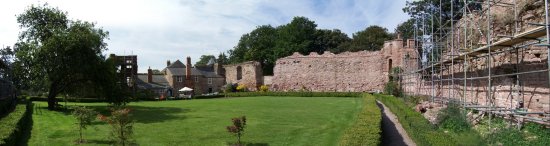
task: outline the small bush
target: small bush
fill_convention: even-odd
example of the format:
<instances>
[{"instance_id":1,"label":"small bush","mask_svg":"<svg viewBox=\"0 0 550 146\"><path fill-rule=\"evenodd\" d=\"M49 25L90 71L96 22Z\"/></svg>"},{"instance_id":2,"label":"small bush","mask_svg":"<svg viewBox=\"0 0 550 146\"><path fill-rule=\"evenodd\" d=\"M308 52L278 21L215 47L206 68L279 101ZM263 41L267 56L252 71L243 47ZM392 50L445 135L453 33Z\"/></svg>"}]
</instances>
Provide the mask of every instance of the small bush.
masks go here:
<instances>
[{"instance_id":1,"label":"small bush","mask_svg":"<svg viewBox=\"0 0 550 146\"><path fill-rule=\"evenodd\" d=\"M246 126L246 118L245 116L241 116L243 117L232 118L232 121L233 125L229 126L226 127L229 133L233 134L237 137L237 141L236 145L241 145L241 136L243 135L245 126Z\"/></svg>"},{"instance_id":2,"label":"small bush","mask_svg":"<svg viewBox=\"0 0 550 146\"><path fill-rule=\"evenodd\" d=\"M384 94L392 95L397 97L401 97L402 95L402 91L398 84L396 84L398 83L394 81L390 81L386 83L384 87Z\"/></svg>"},{"instance_id":3,"label":"small bush","mask_svg":"<svg viewBox=\"0 0 550 146\"><path fill-rule=\"evenodd\" d=\"M239 92L243 92L247 91L247 86L244 84L239 84L236 88L237 91Z\"/></svg>"},{"instance_id":4,"label":"small bush","mask_svg":"<svg viewBox=\"0 0 550 146\"><path fill-rule=\"evenodd\" d=\"M470 130L471 128L466 116L461 110L458 105L454 104L450 103L452 104L448 104L447 108L441 110L439 114L438 115L438 121L441 121L440 126L441 128L453 131L454 132L462 132Z\"/></svg>"},{"instance_id":5,"label":"small bush","mask_svg":"<svg viewBox=\"0 0 550 146\"><path fill-rule=\"evenodd\" d=\"M133 125L134 121L131 118L129 113L131 109L125 108L121 109L112 109L111 116L112 117L108 117L103 115L98 115L98 118L103 121L107 122L111 127L111 133L113 140L114 140L119 144L123 146L128 145L130 145L132 141L131 140L133 133Z\"/></svg>"},{"instance_id":6,"label":"small bush","mask_svg":"<svg viewBox=\"0 0 550 146\"><path fill-rule=\"evenodd\" d=\"M269 91L269 87L267 85L264 85L260 86L260 87L259 91L264 92L265 92Z\"/></svg>"},{"instance_id":7,"label":"small bush","mask_svg":"<svg viewBox=\"0 0 550 146\"><path fill-rule=\"evenodd\" d=\"M77 126L79 133L80 138L78 139L77 143L84 143L83 135L82 133L83 129L86 129L91 123L94 119L97 112L96 112L92 109L87 108L82 106L79 106L74 109L73 114L77 120Z\"/></svg>"},{"instance_id":8,"label":"small bush","mask_svg":"<svg viewBox=\"0 0 550 146\"><path fill-rule=\"evenodd\" d=\"M373 146L380 145L381 141L381 110L377 107L376 102L374 96L367 94L363 94L364 102L364 106L362 111L358 114L356 122L349 128L345 131L342 137L339 145L345 146L356 145L364 145Z\"/></svg>"}]
</instances>

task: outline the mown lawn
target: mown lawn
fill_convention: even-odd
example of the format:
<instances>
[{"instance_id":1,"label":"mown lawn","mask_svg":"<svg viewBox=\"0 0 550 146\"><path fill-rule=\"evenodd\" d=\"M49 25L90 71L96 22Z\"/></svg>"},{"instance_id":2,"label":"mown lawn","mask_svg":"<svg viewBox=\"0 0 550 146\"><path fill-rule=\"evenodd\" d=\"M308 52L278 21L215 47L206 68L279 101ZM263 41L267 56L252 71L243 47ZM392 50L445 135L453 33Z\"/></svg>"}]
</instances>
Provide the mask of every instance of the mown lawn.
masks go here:
<instances>
[{"instance_id":1,"label":"mown lawn","mask_svg":"<svg viewBox=\"0 0 550 146\"><path fill-rule=\"evenodd\" d=\"M363 104L363 98L321 97L240 97L238 98L228 98L197 100L134 102L129 104L136 123L134 128L135 142L140 145L226 145L233 142L237 139L228 133L225 128L231 124L230 118L245 115L247 119L247 125L242 141L250 145L337 145L342 134L354 121ZM33 125L28 145L75 145L74 141L78 138L74 117L67 113L52 111L46 111L46 102L35 102L36 106L43 110L35 111L33 117ZM100 121L96 121L89 129L85 130L84 136L88 142L84 145L110 145L108 125ZM107 104L103 103L67 103L71 106L78 105L88 106L104 113L108 113Z\"/></svg>"}]
</instances>

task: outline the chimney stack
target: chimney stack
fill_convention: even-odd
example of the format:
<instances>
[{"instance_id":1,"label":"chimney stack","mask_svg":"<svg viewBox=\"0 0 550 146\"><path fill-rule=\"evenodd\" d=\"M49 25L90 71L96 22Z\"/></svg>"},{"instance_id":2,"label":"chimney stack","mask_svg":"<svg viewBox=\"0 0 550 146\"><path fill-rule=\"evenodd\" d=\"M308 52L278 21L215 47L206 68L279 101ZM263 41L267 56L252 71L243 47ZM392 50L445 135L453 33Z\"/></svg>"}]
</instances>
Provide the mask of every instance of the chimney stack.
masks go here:
<instances>
[{"instance_id":1,"label":"chimney stack","mask_svg":"<svg viewBox=\"0 0 550 146\"><path fill-rule=\"evenodd\" d=\"M147 68L147 83L152 83L153 81L153 69L152 71L150 65L148 70Z\"/></svg>"},{"instance_id":2,"label":"chimney stack","mask_svg":"<svg viewBox=\"0 0 550 146\"><path fill-rule=\"evenodd\" d=\"M147 75L147 81L148 83L152 83L152 69L149 67Z\"/></svg>"},{"instance_id":3,"label":"chimney stack","mask_svg":"<svg viewBox=\"0 0 550 146\"><path fill-rule=\"evenodd\" d=\"M191 76L191 67L192 67L191 63L191 59L188 55L186 63L186 79L189 80L190 80Z\"/></svg>"},{"instance_id":4,"label":"chimney stack","mask_svg":"<svg viewBox=\"0 0 550 146\"><path fill-rule=\"evenodd\" d=\"M167 66L170 66L171 64L170 60L167 60Z\"/></svg>"}]
</instances>

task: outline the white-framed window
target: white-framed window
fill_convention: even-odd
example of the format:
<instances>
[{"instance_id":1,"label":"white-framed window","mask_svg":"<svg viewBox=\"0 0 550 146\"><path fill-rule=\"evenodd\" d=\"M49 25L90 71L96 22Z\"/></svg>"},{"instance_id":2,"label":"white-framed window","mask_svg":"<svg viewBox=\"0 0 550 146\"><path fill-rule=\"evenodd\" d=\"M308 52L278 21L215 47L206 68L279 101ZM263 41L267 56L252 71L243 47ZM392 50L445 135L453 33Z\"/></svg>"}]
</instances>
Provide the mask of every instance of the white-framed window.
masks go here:
<instances>
[{"instance_id":1,"label":"white-framed window","mask_svg":"<svg viewBox=\"0 0 550 146\"><path fill-rule=\"evenodd\" d=\"M199 80L198 76L195 76L195 82L198 83L199 81Z\"/></svg>"},{"instance_id":2,"label":"white-framed window","mask_svg":"<svg viewBox=\"0 0 550 146\"><path fill-rule=\"evenodd\" d=\"M132 65L127 65L126 68L131 69L132 67Z\"/></svg>"},{"instance_id":3,"label":"white-framed window","mask_svg":"<svg viewBox=\"0 0 550 146\"><path fill-rule=\"evenodd\" d=\"M177 78L177 82L183 82L183 78L184 77L180 76L175 77Z\"/></svg>"},{"instance_id":4,"label":"white-framed window","mask_svg":"<svg viewBox=\"0 0 550 146\"><path fill-rule=\"evenodd\" d=\"M212 84L213 80L212 78L208 78L208 84Z\"/></svg>"},{"instance_id":5,"label":"white-framed window","mask_svg":"<svg viewBox=\"0 0 550 146\"><path fill-rule=\"evenodd\" d=\"M132 60L126 60L126 64L127 62L128 64L132 63Z\"/></svg>"}]
</instances>

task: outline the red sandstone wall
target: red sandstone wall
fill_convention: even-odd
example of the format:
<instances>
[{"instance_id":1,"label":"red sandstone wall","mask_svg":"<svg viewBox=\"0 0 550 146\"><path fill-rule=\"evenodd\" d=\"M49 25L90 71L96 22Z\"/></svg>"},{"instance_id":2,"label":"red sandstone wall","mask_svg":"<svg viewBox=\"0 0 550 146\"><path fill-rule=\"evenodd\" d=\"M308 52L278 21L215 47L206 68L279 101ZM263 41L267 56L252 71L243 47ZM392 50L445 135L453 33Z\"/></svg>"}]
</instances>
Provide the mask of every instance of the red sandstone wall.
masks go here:
<instances>
[{"instance_id":1,"label":"red sandstone wall","mask_svg":"<svg viewBox=\"0 0 550 146\"><path fill-rule=\"evenodd\" d=\"M354 53L346 52L339 54L335 54L328 52L324 52L321 56L314 52L306 56L296 53L291 56L277 60L274 70L274 75L272 79L272 83L271 90L278 91L298 91L302 90L319 92L322 91L329 92L333 91L344 92L357 92L383 90L383 86L388 80L389 60L391 59L392 67L412 68L416 68L415 58L418 56L415 51L408 46L403 44L403 40L386 41L382 50L369 52L368 51L352 52ZM406 62L405 56L409 56L413 61Z\"/></svg>"}]
</instances>

